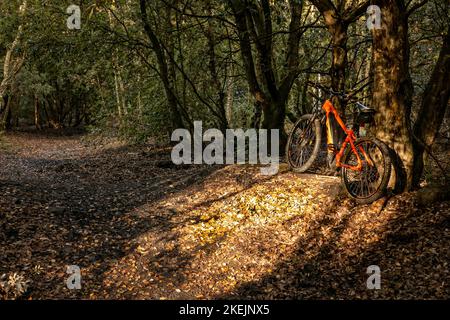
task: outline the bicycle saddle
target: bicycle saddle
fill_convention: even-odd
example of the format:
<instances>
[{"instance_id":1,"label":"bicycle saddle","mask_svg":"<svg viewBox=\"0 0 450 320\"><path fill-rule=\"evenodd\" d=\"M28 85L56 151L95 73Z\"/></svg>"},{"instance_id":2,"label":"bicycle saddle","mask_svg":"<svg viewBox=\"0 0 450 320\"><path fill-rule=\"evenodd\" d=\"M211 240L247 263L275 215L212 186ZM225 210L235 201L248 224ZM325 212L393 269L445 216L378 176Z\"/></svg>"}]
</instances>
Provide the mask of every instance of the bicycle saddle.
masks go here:
<instances>
[{"instance_id":1,"label":"bicycle saddle","mask_svg":"<svg viewBox=\"0 0 450 320\"><path fill-rule=\"evenodd\" d=\"M359 112L368 113L374 113L375 111L375 109L368 107L359 102L356 102L355 106L356 105Z\"/></svg>"}]
</instances>

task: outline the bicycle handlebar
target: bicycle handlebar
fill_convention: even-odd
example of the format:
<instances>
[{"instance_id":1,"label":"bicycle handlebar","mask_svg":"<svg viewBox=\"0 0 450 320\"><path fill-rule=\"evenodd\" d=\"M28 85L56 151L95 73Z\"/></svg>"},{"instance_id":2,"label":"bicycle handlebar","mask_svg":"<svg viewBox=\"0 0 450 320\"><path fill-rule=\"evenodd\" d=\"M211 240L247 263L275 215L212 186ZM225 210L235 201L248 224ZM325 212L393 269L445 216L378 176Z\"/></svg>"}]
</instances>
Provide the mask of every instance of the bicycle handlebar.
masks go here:
<instances>
[{"instance_id":1,"label":"bicycle handlebar","mask_svg":"<svg viewBox=\"0 0 450 320\"><path fill-rule=\"evenodd\" d=\"M352 100L355 93L355 92L346 93L344 92L335 91L331 88L323 86L323 85L311 82L308 82L309 85L316 88L324 91L328 93L332 96L336 96L344 100L348 101ZM317 97L315 94L314 96L317 98Z\"/></svg>"}]
</instances>

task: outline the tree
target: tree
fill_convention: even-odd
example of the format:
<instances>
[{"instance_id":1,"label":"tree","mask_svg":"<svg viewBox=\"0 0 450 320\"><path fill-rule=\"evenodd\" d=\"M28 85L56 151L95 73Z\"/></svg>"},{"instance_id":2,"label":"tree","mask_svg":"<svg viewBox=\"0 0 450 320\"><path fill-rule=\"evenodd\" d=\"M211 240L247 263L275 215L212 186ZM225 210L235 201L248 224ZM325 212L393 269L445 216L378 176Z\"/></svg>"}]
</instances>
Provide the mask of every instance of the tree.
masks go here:
<instances>
[{"instance_id":1,"label":"tree","mask_svg":"<svg viewBox=\"0 0 450 320\"><path fill-rule=\"evenodd\" d=\"M173 129L185 127L181 113L178 107L179 103L175 92L173 75L172 77L169 69L170 59L167 54L161 41L153 29L149 20L147 12L147 4L145 0L140 0L140 9L141 17L145 32L150 42L157 59L158 65L158 74L163 84L167 100L168 108L170 111L170 116Z\"/></svg>"},{"instance_id":2,"label":"tree","mask_svg":"<svg viewBox=\"0 0 450 320\"><path fill-rule=\"evenodd\" d=\"M258 128L261 111L264 116L261 127L265 129L280 129L282 138L281 145L285 145L286 137L284 130L284 125L286 110L286 103L292 86L299 73L299 42L304 29L301 19L302 9L302 2L294 0L289 0L290 20L282 75L277 78L274 51L274 35L271 6L268 0L255 1L243 0L230 0L229 2L235 22L238 35L242 60L250 92L254 98L256 111L253 125Z\"/></svg>"},{"instance_id":3,"label":"tree","mask_svg":"<svg viewBox=\"0 0 450 320\"><path fill-rule=\"evenodd\" d=\"M396 171L396 191L412 190L417 187L423 172L423 153L426 146L432 144L440 127L445 110L448 104L449 90L449 61L448 32L445 38L439 57L423 95L416 123L413 128L411 118L413 91L413 85L410 73L410 49L408 35L408 19L412 12L424 5L427 1L417 2L408 9L403 0L382 0L374 2L381 8L382 25L380 30L373 29L373 56L374 70L373 103L378 112L375 118L377 125L376 135L391 147Z\"/></svg>"},{"instance_id":4,"label":"tree","mask_svg":"<svg viewBox=\"0 0 450 320\"><path fill-rule=\"evenodd\" d=\"M338 91L345 92L346 86L345 86L347 77L346 72L348 64L348 57L347 53L348 29L349 25L365 13L370 2L366 0L362 1L354 1L336 0L334 4L331 0L309 0L319 11L323 17L326 26L331 36L332 52L332 58L330 71L331 79L331 85L333 90ZM341 101L336 98L333 102L338 111L343 115L345 108L345 101Z\"/></svg>"},{"instance_id":5,"label":"tree","mask_svg":"<svg viewBox=\"0 0 450 320\"><path fill-rule=\"evenodd\" d=\"M380 0L375 3L380 7L382 20L381 29L373 29L373 63L374 73L373 96L373 105L377 111L375 118L377 127L376 136L388 144L394 152L395 158L399 160L395 162L397 190L410 190L413 185L413 140L411 130L411 111L413 86L409 71L408 17L404 0Z\"/></svg>"},{"instance_id":6,"label":"tree","mask_svg":"<svg viewBox=\"0 0 450 320\"><path fill-rule=\"evenodd\" d=\"M417 187L423 171L424 161L424 154L425 148L433 145L442 123L448 105L450 94L450 23L446 33L443 37L443 44L440 53L422 97L422 100L418 116L413 128L414 136L414 164L413 168L415 175L413 183Z\"/></svg>"},{"instance_id":7,"label":"tree","mask_svg":"<svg viewBox=\"0 0 450 320\"><path fill-rule=\"evenodd\" d=\"M4 130L10 127L11 113L11 107L10 103L11 99L11 88L17 74L21 69L23 65L25 57L24 57L23 53L18 55L20 43L22 39L23 28L23 24L20 24L17 31L15 38L11 45L7 49L3 66L3 78L0 84L0 130ZM27 8L27 1L24 0L19 8L19 14L21 17Z\"/></svg>"}]
</instances>

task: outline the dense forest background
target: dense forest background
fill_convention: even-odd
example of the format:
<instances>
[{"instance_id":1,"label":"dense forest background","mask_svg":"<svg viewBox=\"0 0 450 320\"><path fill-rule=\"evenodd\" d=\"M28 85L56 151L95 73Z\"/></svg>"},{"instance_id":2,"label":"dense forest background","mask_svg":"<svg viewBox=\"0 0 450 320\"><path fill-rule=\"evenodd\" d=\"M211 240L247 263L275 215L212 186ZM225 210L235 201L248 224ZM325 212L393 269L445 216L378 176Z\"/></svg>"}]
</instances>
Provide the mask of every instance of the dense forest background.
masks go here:
<instances>
[{"instance_id":1,"label":"dense forest background","mask_svg":"<svg viewBox=\"0 0 450 320\"><path fill-rule=\"evenodd\" d=\"M404 190L416 187L422 174L424 150L434 143L440 128L448 140L449 54L449 6L446 0L412 0L342 1L319 0L253 1L248 0L208 1L161 0L155 1L88 1L66 2L18 0L0 3L0 62L2 66L0 93L0 127L4 130L33 125L38 129L82 126L92 131L116 135L135 142L151 141L166 143L170 141L170 134L176 128L192 129L194 120L202 120L205 128L281 128L283 143L290 125L302 115L309 112L316 101L308 94L310 81L326 84L340 91L356 90L363 101L378 110L376 135L391 146L401 160L405 178ZM378 5L381 9L382 28L371 30L366 26L368 5ZM71 3L81 7L81 29L68 30L67 21L71 13L66 11ZM350 109L344 102L334 101L342 115Z\"/></svg>"}]
</instances>

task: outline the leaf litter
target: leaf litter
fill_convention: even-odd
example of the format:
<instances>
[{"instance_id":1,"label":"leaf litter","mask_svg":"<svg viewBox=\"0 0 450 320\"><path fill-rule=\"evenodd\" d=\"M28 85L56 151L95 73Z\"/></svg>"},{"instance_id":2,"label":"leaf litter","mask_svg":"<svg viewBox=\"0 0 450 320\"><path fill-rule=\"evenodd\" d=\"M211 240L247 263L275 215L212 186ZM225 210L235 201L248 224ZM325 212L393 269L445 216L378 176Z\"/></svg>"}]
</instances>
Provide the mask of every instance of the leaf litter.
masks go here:
<instances>
[{"instance_id":1,"label":"leaf litter","mask_svg":"<svg viewBox=\"0 0 450 320\"><path fill-rule=\"evenodd\" d=\"M84 142L80 136L30 135L22 132L5 136L9 148L1 150L0 248L0 297L6 299L219 299L385 299L450 298L449 278L450 202L437 202L429 206L417 206L414 193L409 193L359 207L342 194L339 178L310 174L297 174L290 172L283 166L276 176L261 176L258 166L175 166L170 163L170 149L152 146L135 147L115 142L98 145ZM67 265L80 265L82 278L82 290L70 290L66 288ZM382 290L367 290L367 268L372 264L381 268Z\"/></svg>"}]
</instances>

